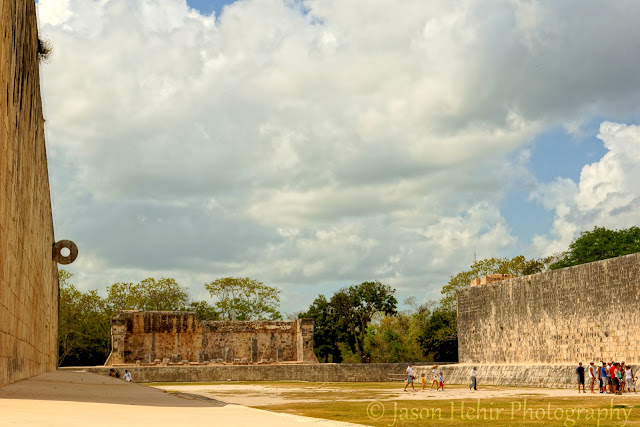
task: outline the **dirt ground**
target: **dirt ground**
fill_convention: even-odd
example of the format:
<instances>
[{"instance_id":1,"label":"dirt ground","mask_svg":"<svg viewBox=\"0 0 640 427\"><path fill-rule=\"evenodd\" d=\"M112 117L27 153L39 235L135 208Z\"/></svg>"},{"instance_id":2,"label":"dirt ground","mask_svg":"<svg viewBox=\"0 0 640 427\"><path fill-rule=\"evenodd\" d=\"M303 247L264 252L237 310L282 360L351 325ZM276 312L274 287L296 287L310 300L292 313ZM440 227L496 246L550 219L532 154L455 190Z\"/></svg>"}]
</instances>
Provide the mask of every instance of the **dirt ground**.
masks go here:
<instances>
[{"instance_id":1,"label":"dirt ground","mask_svg":"<svg viewBox=\"0 0 640 427\"><path fill-rule=\"evenodd\" d=\"M289 403L320 402L337 399L342 401L365 402L377 399L386 401L429 400L486 399L500 398L551 397L564 397L607 400L612 397L620 397L596 392L592 395L589 389L586 393L578 393L577 389L563 389L480 386L478 391L470 391L468 387L459 385L446 386L445 392L426 389L413 392L410 386L407 392L403 391L404 384L375 383L301 383L284 382L280 383L234 383L178 385L166 384L153 386L171 393L185 393L204 397L227 403L255 407L262 407ZM624 397L640 400L640 394L624 393Z\"/></svg>"},{"instance_id":2,"label":"dirt ground","mask_svg":"<svg viewBox=\"0 0 640 427\"><path fill-rule=\"evenodd\" d=\"M298 427L307 425L339 427L355 425L346 423L272 412L236 405L229 404L189 394L169 394L157 389L108 377L84 372L58 371L43 374L24 381L0 387L0 426L14 425L19 426L97 426L130 425L142 426L151 425L155 427L188 425L199 426L212 425L245 427Z\"/></svg>"}]
</instances>

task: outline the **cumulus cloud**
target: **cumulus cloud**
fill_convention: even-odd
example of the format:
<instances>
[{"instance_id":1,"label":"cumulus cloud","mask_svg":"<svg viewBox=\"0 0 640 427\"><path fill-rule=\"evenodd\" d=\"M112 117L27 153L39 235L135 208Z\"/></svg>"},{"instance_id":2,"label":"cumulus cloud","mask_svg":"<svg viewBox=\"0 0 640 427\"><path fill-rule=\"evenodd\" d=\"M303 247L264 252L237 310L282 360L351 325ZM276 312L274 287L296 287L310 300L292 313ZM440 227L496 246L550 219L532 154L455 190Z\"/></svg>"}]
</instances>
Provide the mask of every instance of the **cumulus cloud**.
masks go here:
<instances>
[{"instance_id":1,"label":"cumulus cloud","mask_svg":"<svg viewBox=\"0 0 640 427\"><path fill-rule=\"evenodd\" d=\"M640 190L638 186L640 179L640 171L637 166L640 162L640 126L606 122L602 122L598 136L608 151L598 162L584 166L577 184L570 179L560 178L553 182L540 185L532 196L546 208L554 212L555 217L550 235L539 235L534 238L534 244L541 253L550 254L565 250L572 239L576 237L579 231L587 230L599 225L614 229L637 226L640 220Z\"/></svg>"},{"instance_id":2,"label":"cumulus cloud","mask_svg":"<svg viewBox=\"0 0 640 427\"><path fill-rule=\"evenodd\" d=\"M328 287L374 279L387 280L407 294L435 293L450 274L469 264L474 247L491 255L507 255L517 239L498 210L502 199L519 181L531 180L526 149L537 133L553 125L575 126L590 115L634 111L640 99L640 56L629 55L640 32L636 23L640 6L633 2L604 10L596 2L474 1L425 1L246 0L227 5L219 15L203 16L181 0L39 0L38 5L40 31L55 45L55 57L41 70L57 235L76 239L86 255L73 266L86 280L85 287L104 287L120 275L135 276L170 274L181 278L196 291L204 280L229 274L250 275L281 286L293 295L319 293ZM575 204L599 203L595 198L577 198Z\"/></svg>"}]
</instances>

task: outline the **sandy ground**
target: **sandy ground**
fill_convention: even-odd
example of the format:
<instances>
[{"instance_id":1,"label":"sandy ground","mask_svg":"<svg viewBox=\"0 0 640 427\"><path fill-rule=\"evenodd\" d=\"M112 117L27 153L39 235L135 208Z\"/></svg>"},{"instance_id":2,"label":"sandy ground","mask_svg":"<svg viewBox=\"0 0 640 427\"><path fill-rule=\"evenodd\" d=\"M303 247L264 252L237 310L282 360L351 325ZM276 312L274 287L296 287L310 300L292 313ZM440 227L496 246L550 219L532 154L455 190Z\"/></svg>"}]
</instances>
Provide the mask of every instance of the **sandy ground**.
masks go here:
<instances>
[{"instance_id":1,"label":"sandy ground","mask_svg":"<svg viewBox=\"0 0 640 427\"><path fill-rule=\"evenodd\" d=\"M317 384L301 383L299 387L287 382L281 386L273 385L220 384L212 385L170 385L154 386L156 388L171 392L187 393L227 403L259 407L289 403L312 402L326 401L333 393L342 400L356 401L387 400L446 400L488 398L525 398L529 396L542 397L572 397L581 396L585 398L607 400L611 397L620 397L607 394L591 394L589 389L586 393L578 393L577 389L524 388L516 387L499 387L495 386L481 387L476 391L472 391L463 386L447 387L445 391L438 392L429 390L413 392L409 386L408 392L403 391L404 384L399 384L397 389L386 389L376 388L374 383L371 389L359 388L355 391L336 386L332 387L330 383ZM640 394L624 393L624 398L636 398L640 403ZM353 392L353 397L349 397L349 392ZM325 398L317 398L324 393Z\"/></svg>"},{"instance_id":2,"label":"sandy ground","mask_svg":"<svg viewBox=\"0 0 640 427\"><path fill-rule=\"evenodd\" d=\"M99 426L128 425L179 426L183 425L204 426L212 425L246 427L273 427L328 426L339 427L356 425L285 414L280 414L222 402L188 394L172 395L157 389L85 372L59 371L40 375L36 377L0 388L0 426Z\"/></svg>"}]
</instances>

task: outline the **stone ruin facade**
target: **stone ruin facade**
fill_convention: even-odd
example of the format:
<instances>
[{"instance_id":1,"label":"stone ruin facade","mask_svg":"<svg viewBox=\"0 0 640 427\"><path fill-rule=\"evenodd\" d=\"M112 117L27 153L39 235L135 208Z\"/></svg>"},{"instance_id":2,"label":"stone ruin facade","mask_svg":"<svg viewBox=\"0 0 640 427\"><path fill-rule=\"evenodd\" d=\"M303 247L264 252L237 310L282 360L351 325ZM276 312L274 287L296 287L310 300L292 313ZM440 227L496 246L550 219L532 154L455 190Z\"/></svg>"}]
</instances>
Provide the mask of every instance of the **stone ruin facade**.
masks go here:
<instances>
[{"instance_id":1,"label":"stone ruin facade","mask_svg":"<svg viewBox=\"0 0 640 427\"><path fill-rule=\"evenodd\" d=\"M215 363L222 364L258 364L291 362L304 363L318 363L313 350L313 331L314 325L312 319L298 319L294 321L201 321L194 312L146 311L128 310L117 313L112 319L111 325L112 341L112 351L105 365L194 365Z\"/></svg>"},{"instance_id":2,"label":"stone ruin facade","mask_svg":"<svg viewBox=\"0 0 640 427\"><path fill-rule=\"evenodd\" d=\"M600 361L624 361L628 364L640 364L640 253L625 256L542 273L473 286L458 292L457 319L458 329L459 363L513 364L555 364Z\"/></svg>"}]
</instances>

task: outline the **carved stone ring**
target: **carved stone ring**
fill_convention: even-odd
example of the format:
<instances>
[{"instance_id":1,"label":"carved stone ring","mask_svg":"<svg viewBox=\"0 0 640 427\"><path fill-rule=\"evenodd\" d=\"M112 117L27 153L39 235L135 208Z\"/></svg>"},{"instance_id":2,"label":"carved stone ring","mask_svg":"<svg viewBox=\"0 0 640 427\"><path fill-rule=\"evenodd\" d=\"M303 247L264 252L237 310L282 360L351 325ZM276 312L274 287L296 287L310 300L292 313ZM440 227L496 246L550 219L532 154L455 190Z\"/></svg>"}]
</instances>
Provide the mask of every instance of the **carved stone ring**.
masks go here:
<instances>
[{"instance_id":1,"label":"carved stone ring","mask_svg":"<svg viewBox=\"0 0 640 427\"><path fill-rule=\"evenodd\" d=\"M69 240L62 240L57 242L53 246L53 260L60 264L66 265L71 263L77 258L78 254L78 248L75 243ZM62 253L62 248L67 248L70 252L68 256L64 256Z\"/></svg>"}]
</instances>

